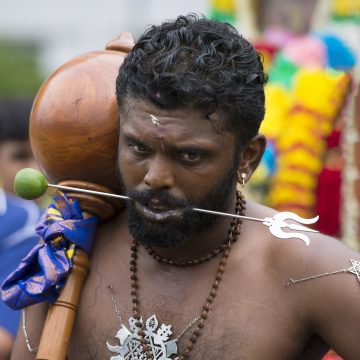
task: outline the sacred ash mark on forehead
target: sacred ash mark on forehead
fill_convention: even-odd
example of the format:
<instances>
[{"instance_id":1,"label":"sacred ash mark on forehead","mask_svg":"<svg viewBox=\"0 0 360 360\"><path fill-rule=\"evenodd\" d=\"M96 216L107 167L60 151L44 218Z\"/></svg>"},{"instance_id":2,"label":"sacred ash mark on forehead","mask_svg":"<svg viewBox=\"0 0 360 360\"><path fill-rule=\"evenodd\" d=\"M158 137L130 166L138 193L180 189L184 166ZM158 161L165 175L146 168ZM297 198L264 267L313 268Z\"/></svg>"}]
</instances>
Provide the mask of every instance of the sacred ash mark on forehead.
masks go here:
<instances>
[{"instance_id":1,"label":"sacred ash mark on forehead","mask_svg":"<svg viewBox=\"0 0 360 360\"><path fill-rule=\"evenodd\" d=\"M150 118L153 124L157 127L161 124L160 123L158 119L155 115L151 114L150 113ZM164 142L162 136L159 136L159 138L162 150L165 151L165 150Z\"/></svg>"},{"instance_id":2,"label":"sacred ash mark on forehead","mask_svg":"<svg viewBox=\"0 0 360 360\"><path fill-rule=\"evenodd\" d=\"M152 114L150 114L150 117L152 122L155 126L159 126L160 123L157 117Z\"/></svg>"}]
</instances>

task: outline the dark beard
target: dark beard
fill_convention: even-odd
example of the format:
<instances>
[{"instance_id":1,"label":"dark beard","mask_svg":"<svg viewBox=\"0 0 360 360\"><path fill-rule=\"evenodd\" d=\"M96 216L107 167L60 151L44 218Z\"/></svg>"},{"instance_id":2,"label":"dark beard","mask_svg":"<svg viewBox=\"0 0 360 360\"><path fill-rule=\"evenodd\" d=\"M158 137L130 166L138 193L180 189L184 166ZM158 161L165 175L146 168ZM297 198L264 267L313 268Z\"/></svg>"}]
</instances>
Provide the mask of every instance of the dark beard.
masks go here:
<instances>
[{"instance_id":1,"label":"dark beard","mask_svg":"<svg viewBox=\"0 0 360 360\"><path fill-rule=\"evenodd\" d=\"M218 211L226 212L234 187L237 167L234 166L224 178L205 198L201 203L195 204L189 201L172 196L165 190L156 191L152 190L138 191L130 189L125 189L126 195L142 204L147 204L149 200L155 197L164 205L170 208L180 208L185 209L182 220L178 222L164 224L151 222L142 217L137 211L135 207L135 202L131 201L127 202L128 216L128 224L129 230L134 239L145 246L168 247L174 247L185 243L200 233L204 234L216 225L220 216L196 212L190 210L194 207Z\"/></svg>"}]
</instances>

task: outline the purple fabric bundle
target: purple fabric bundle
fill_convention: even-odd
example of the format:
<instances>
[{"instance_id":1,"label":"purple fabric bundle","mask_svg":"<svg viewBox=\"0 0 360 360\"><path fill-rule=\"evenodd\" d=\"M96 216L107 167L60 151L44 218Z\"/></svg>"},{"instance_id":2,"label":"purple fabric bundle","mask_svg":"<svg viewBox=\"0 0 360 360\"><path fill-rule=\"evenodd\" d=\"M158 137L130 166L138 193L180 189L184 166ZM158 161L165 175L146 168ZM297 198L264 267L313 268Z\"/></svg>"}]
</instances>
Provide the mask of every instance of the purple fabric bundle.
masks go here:
<instances>
[{"instance_id":1,"label":"purple fabric bundle","mask_svg":"<svg viewBox=\"0 0 360 360\"><path fill-rule=\"evenodd\" d=\"M84 216L76 199L68 199L63 193L56 193L54 197L54 203L49 206L41 217L36 231L44 240L34 247L21 262L15 271L8 276L1 286L1 297L6 304L13 309L17 310L39 302L46 301L52 302L56 300L60 290L64 286L68 273L72 268L75 245L90 253L98 222L98 218L94 216Z\"/></svg>"}]
</instances>

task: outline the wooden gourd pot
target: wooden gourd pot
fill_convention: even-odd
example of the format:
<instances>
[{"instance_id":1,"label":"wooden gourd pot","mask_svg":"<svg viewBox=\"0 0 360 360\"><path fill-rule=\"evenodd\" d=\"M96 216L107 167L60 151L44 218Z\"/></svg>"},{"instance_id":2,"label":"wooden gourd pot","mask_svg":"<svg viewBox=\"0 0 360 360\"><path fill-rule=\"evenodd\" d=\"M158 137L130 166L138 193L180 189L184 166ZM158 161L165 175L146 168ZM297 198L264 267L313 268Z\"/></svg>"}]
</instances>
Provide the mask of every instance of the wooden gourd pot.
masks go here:
<instances>
[{"instance_id":1,"label":"wooden gourd pot","mask_svg":"<svg viewBox=\"0 0 360 360\"><path fill-rule=\"evenodd\" d=\"M107 45L106 50L87 53L74 58L59 68L44 82L35 99L30 117L30 140L34 154L39 166L50 182L65 185L107 192L118 192L119 188L116 173L116 165L118 134L118 107L115 92L115 83L119 68L134 42L130 33L124 33ZM42 334L36 360L65 360L67 354L81 290L89 265L88 253L78 248L75 256L73 269L57 301L50 306ZM122 208L121 202L113 199L73 193L68 195L78 198L82 211L96 215L103 219L109 218Z\"/></svg>"}]
</instances>

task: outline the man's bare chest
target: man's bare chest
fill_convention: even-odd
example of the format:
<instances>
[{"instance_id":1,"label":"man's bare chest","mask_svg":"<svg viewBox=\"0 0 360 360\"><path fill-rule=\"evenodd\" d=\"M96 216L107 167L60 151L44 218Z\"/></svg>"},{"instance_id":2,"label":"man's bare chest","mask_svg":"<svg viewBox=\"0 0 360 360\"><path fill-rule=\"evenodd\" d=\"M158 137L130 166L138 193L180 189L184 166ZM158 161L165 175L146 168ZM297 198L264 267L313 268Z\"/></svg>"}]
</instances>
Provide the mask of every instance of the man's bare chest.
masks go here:
<instances>
[{"instance_id":1,"label":"man's bare chest","mask_svg":"<svg viewBox=\"0 0 360 360\"><path fill-rule=\"evenodd\" d=\"M211 360L220 359L262 359L266 358L273 359L295 359L304 345L298 333L286 331L274 318L262 318L260 313L250 319L235 319L230 313L223 317L214 314L210 317L194 343L190 358ZM113 317L100 322L91 317L87 331L79 331L80 337L75 334L68 360L97 359L123 359L115 357L124 354L129 355L132 350L141 349L138 338L126 339L130 341L121 343L118 332L122 325ZM168 346L173 340L180 339L176 343L178 355L184 352L191 336L196 327L196 324L179 339L182 332L192 321L175 313L172 323L160 315L155 314L158 322L154 327L148 326L149 334L152 344L156 338L152 337L155 333L159 334L160 327L171 325L172 334L169 338L165 337L154 345L153 350L165 353L169 351L174 357L168 357L172 359L177 356L171 352ZM143 316L144 321L150 320L154 314L150 313ZM126 328L131 331L131 327L124 321ZM143 359L135 356L127 359Z\"/></svg>"},{"instance_id":2,"label":"man's bare chest","mask_svg":"<svg viewBox=\"0 0 360 360\"><path fill-rule=\"evenodd\" d=\"M168 278L163 280L163 286L155 286L161 278L154 278L155 284L139 283L139 310L145 324L155 315L157 323L152 322L152 333L157 334L167 327L172 330L160 342L160 347L164 353L168 350L171 342L176 344L178 354L183 353L194 331L198 329L200 334L192 345L191 359L261 359L265 358L287 359L296 358L305 344L306 338L294 315L286 305L286 299L282 299L275 289L270 290L263 287L253 286L244 278L239 280L243 287L230 280L230 276L224 279L219 287L218 293L211 306L211 311L200 331L197 326L201 312L211 286L211 280L195 282L187 286L181 284L172 284ZM99 278L90 286L85 287L77 318L68 360L97 359L122 359L121 354L129 354L131 346L136 348L136 340L128 320L133 317L130 280L124 273L117 280L113 292L108 288L109 282ZM118 332L121 327L127 327L119 336ZM138 358L127 355L129 360ZM173 354L168 357L172 359L177 356Z\"/></svg>"}]
</instances>

